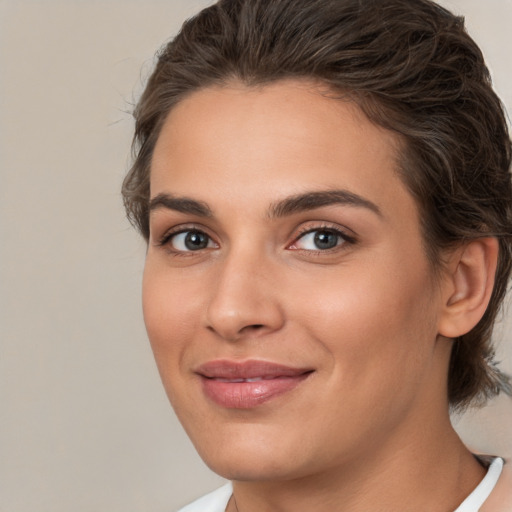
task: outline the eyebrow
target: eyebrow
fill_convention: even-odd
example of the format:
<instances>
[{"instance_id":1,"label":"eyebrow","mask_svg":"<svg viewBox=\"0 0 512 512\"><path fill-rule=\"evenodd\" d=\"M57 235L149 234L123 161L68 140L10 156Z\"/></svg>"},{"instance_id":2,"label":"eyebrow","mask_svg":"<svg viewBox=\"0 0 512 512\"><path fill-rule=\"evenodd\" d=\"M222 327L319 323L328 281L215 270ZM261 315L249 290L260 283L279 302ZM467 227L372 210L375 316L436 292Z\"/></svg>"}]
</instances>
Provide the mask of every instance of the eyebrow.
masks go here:
<instances>
[{"instance_id":1,"label":"eyebrow","mask_svg":"<svg viewBox=\"0 0 512 512\"><path fill-rule=\"evenodd\" d=\"M298 194L284 199L272 204L269 210L269 217L274 218L282 217L327 206L341 204L356 207L365 208L373 212L379 216L383 216L380 210L376 204L356 194L346 190L329 190L327 191L308 192L303 194Z\"/></svg>"},{"instance_id":2,"label":"eyebrow","mask_svg":"<svg viewBox=\"0 0 512 512\"><path fill-rule=\"evenodd\" d=\"M209 206L206 203L189 198L183 197L178 197L165 193L161 193L150 200L149 207L149 212L154 211L162 208L169 209L183 213L196 215L202 217L213 217L213 213Z\"/></svg>"},{"instance_id":3,"label":"eyebrow","mask_svg":"<svg viewBox=\"0 0 512 512\"><path fill-rule=\"evenodd\" d=\"M299 194L288 197L271 204L268 211L268 218L280 218L294 214L332 205L345 205L356 207L365 208L382 217L380 209L376 204L356 194L346 190L329 190L327 191L316 191ZM213 217L213 213L207 203L186 197L179 197L166 193L161 193L150 200L149 207L150 212L163 208L199 216L202 217Z\"/></svg>"}]
</instances>

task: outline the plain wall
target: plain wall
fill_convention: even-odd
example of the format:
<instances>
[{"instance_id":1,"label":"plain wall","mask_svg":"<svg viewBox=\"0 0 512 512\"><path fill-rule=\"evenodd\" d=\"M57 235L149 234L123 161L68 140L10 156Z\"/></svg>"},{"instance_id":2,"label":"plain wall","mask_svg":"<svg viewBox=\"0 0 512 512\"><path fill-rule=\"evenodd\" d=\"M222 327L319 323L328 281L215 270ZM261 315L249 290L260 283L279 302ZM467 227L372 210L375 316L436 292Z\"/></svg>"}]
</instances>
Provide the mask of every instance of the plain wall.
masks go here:
<instances>
[{"instance_id":1,"label":"plain wall","mask_svg":"<svg viewBox=\"0 0 512 512\"><path fill-rule=\"evenodd\" d=\"M143 326L140 302L140 285L145 247L125 219L118 188L128 165L132 122L129 112L151 68L155 50L177 30L182 21L210 2L198 0L0 0L0 512L114 512L171 511L222 482L202 464L172 413L160 383ZM443 3L467 15L468 28L485 52L497 89L511 113L512 102L512 70L510 64L512 0L450 0ZM488 453L512 454L512 400L504 397L455 421L464 438L475 448ZM499 357L505 370L512 373L512 315L508 315L500 329Z\"/></svg>"}]
</instances>

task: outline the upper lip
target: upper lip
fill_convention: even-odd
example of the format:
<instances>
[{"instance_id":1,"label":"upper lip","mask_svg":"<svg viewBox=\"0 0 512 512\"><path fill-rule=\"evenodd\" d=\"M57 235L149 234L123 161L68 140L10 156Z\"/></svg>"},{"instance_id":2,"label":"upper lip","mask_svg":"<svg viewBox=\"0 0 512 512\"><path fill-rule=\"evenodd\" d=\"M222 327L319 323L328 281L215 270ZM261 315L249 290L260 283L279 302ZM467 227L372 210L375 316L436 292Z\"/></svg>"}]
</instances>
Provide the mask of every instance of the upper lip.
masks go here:
<instances>
[{"instance_id":1,"label":"upper lip","mask_svg":"<svg viewBox=\"0 0 512 512\"><path fill-rule=\"evenodd\" d=\"M229 360L215 360L200 365L195 371L195 373L207 378L232 380L239 379L269 379L281 377L296 377L313 371L313 368L297 367L293 367L281 364L266 361L256 360L247 360L242 362Z\"/></svg>"}]
</instances>

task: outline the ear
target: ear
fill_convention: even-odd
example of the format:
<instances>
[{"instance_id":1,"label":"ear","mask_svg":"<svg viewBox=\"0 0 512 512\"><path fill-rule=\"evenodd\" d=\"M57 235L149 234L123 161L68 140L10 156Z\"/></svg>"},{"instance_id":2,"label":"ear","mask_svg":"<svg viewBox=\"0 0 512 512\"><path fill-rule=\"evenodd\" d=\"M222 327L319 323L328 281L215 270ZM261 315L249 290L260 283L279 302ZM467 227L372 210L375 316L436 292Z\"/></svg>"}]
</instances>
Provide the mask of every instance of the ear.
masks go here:
<instances>
[{"instance_id":1,"label":"ear","mask_svg":"<svg viewBox=\"0 0 512 512\"><path fill-rule=\"evenodd\" d=\"M438 327L439 334L449 338L455 338L463 335L470 331L480 321L486 310L493 290L498 254L498 242L496 238L488 237L471 241L451 254L447 272L444 278L442 310Z\"/></svg>"}]
</instances>

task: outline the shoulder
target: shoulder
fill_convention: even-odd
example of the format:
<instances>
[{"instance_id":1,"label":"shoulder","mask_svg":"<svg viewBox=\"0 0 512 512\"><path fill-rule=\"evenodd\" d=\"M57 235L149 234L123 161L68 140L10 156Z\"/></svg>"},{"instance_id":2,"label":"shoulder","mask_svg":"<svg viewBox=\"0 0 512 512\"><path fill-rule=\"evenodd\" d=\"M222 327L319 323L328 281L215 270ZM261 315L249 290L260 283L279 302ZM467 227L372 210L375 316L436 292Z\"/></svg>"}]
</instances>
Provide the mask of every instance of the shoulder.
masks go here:
<instances>
[{"instance_id":1,"label":"shoulder","mask_svg":"<svg viewBox=\"0 0 512 512\"><path fill-rule=\"evenodd\" d=\"M232 493L232 487L230 482L222 487L202 497L179 510L178 512L224 512Z\"/></svg>"},{"instance_id":2,"label":"shoulder","mask_svg":"<svg viewBox=\"0 0 512 512\"><path fill-rule=\"evenodd\" d=\"M481 508L481 512L512 512L512 459L505 460L501 474L493 490L484 504Z\"/></svg>"}]
</instances>

